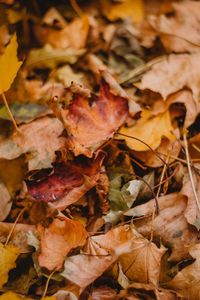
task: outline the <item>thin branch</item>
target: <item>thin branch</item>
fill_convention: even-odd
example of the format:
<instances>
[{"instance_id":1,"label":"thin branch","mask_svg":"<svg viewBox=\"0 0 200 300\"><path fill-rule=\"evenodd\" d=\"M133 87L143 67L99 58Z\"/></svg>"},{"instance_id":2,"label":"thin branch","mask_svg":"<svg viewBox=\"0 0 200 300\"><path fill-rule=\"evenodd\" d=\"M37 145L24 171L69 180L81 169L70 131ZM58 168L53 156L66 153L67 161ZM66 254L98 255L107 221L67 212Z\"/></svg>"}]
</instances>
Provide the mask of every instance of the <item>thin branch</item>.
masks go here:
<instances>
[{"instance_id":1,"label":"thin branch","mask_svg":"<svg viewBox=\"0 0 200 300\"><path fill-rule=\"evenodd\" d=\"M48 277L45 287L41 300L44 299L47 293L49 285L49 283L51 279L55 272L54 270Z\"/></svg>"},{"instance_id":2,"label":"thin branch","mask_svg":"<svg viewBox=\"0 0 200 300\"><path fill-rule=\"evenodd\" d=\"M19 132L21 135L21 132L17 125L12 113L9 107L6 97L4 93L1 94L1 95L5 106L9 116L17 132Z\"/></svg>"},{"instance_id":3,"label":"thin branch","mask_svg":"<svg viewBox=\"0 0 200 300\"><path fill-rule=\"evenodd\" d=\"M7 245L13 233L17 223L18 223L19 220L23 213L24 213L25 209L24 207L18 215L10 231L6 240L5 245Z\"/></svg>"}]
</instances>

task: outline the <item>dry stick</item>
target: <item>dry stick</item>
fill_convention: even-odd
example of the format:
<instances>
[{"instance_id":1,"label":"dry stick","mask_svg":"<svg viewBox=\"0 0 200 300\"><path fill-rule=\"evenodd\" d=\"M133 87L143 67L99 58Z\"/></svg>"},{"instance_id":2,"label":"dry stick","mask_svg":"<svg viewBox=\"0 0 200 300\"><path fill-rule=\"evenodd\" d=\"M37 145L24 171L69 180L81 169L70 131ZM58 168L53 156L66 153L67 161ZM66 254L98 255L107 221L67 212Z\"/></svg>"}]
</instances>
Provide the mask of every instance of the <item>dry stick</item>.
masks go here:
<instances>
[{"instance_id":1,"label":"dry stick","mask_svg":"<svg viewBox=\"0 0 200 300\"><path fill-rule=\"evenodd\" d=\"M24 212L25 210L25 209L24 207L18 215L10 231L6 240L5 245L7 245L11 237L11 235L12 235L17 223L19 220L19 219Z\"/></svg>"},{"instance_id":2,"label":"dry stick","mask_svg":"<svg viewBox=\"0 0 200 300\"><path fill-rule=\"evenodd\" d=\"M151 233L150 242L152 242L153 238L153 223L155 216L156 211L156 207L155 205L152 213L151 229ZM160 180L160 184L163 181L166 170L166 166L167 165L165 164L163 168ZM161 190L161 186L163 185L159 184L158 190L156 196L158 199ZM167 164L168 163L169 157L169 156L168 154L166 161L166 162Z\"/></svg>"},{"instance_id":3,"label":"dry stick","mask_svg":"<svg viewBox=\"0 0 200 300\"><path fill-rule=\"evenodd\" d=\"M18 127L14 118L7 102L6 97L4 93L1 94L1 95L5 106L12 122L14 126L17 131L17 132L21 133L20 129Z\"/></svg>"},{"instance_id":4,"label":"dry stick","mask_svg":"<svg viewBox=\"0 0 200 300\"><path fill-rule=\"evenodd\" d=\"M166 165L167 168L171 168L169 166L164 159L161 158L156 152L156 151L151 148L147 143L143 141L138 138L125 134L119 133L118 131L117 135L120 135L126 137L131 138L138 141L143 144L150 149L153 154L154 152L154 155L162 161L164 165Z\"/></svg>"},{"instance_id":5,"label":"dry stick","mask_svg":"<svg viewBox=\"0 0 200 300\"><path fill-rule=\"evenodd\" d=\"M192 143L191 145L196 151L200 152L200 148L196 145Z\"/></svg>"},{"instance_id":6,"label":"dry stick","mask_svg":"<svg viewBox=\"0 0 200 300\"><path fill-rule=\"evenodd\" d=\"M49 287L49 283L51 279L55 272L54 270L48 277L45 287L41 300L44 299L47 293L48 287Z\"/></svg>"},{"instance_id":7,"label":"dry stick","mask_svg":"<svg viewBox=\"0 0 200 300\"><path fill-rule=\"evenodd\" d=\"M183 138L184 142L185 150L186 157L188 170L191 183L193 192L196 202L199 212L200 212L200 204L196 190L193 178L192 171L190 163L190 158L188 148L188 144L186 136L186 134L183 134Z\"/></svg>"},{"instance_id":8,"label":"dry stick","mask_svg":"<svg viewBox=\"0 0 200 300\"><path fill-rule=\"evenodd\" d=\"M72 7L78 16L81 17L83 15L83 11L82 10L78 4L76 0L70 0L70 3Z\"/></svg>"}]
</instances>

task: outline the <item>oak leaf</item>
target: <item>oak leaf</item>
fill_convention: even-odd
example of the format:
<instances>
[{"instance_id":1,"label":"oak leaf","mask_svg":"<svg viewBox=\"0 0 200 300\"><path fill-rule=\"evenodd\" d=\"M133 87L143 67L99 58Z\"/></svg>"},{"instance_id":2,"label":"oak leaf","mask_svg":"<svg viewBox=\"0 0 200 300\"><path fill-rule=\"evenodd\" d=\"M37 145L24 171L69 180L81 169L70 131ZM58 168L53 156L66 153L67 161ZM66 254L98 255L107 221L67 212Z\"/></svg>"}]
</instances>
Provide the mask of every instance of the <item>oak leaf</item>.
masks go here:
<instances>
[{"instance_id":1,"label":"oak leaf","mask_svg":"<svg viewBox=\"0 0 200 300\"><path fill-rule=\"evenodd\" d=\"M17 258L20 253L20 250L17 248L11 245L3 245L1 242L0 245L0 285L1 289L2 287L8 280L8 274L11 269L15 268L16 265L15 262Z\"/></svg>"},{"instance_id":2,"label":"oak leaf","mask_svg":"<svg viewBox=\"0 0 200 300\"><path fill-rule=\"evenodd\" d=\"M150 112L146 111L142 111L142 116L136 123L136 124L131 127L123 127L119 130L119 137L125 140L129 148L136 151L146 151L150 149L142 142L144 142L149 145L152 149L156 149L160 145L162 137L166 137L171 140L175 140L175 136L173 134L173 129L170 118L170 115L168 111L165 112L152 117ZM141 142L135 139L141 140ZM127 137L127 135L131 137Z\"/></svg>"},{"instance_id":3,"label":"oak leaf","mask_svg":"<svg viewBox=\"0 0 200 300\"><path fill-rule=\"evenodd\" d=\"M10 87L12 83L15 78L18 71L22 63L18 61L17 54L17 48L18 46L17 41L16 34L14 34L11 39L10 43L9 44L6 48L4 54L0 56L0 63L1 67L0 72L0 94L1 94L7 91Z\"/></svg>"},{"instance_id":4,"label":"oak leaf","mask_svg":"<svg viewBox=\"0 0 200 300\"><path fill-rule=\"evenodd\" d=\"M41 225L38 225L37 228L40 238L41 242L40 253L38 257L38 261L40 266L52 271L53 270L59 270L62 266L64 259L71 249L84 245L86 241L87 235L86 231L83 226L80 222L71 220L67 218L63 219L56 219L46 228Z\"/></svg>"}]
</instances>

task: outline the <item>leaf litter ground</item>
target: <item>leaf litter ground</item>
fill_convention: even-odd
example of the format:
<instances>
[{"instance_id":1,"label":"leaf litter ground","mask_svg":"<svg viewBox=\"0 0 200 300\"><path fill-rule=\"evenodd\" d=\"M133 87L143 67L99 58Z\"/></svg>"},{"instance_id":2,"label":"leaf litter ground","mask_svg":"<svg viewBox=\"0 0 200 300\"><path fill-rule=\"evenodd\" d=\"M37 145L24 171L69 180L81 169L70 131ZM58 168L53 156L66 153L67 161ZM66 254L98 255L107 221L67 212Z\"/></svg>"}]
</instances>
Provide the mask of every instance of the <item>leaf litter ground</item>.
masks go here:
<instances>
[{"instance_id":1,"label":"leaf litter ground","mask_svg":"<svg viewBox=\"0 0 200 300\"><path fill-rule=\"evenodd\" d=\"M200 51L200 3L196 1L121 0L75 1L34 1L0 0L0 7L0 120L0 300L44 299L61 300L90 300L139 299L176 300L181 299L200 300L200 272L199 268L200 252L200 191L199 187L200 173L200 67L199 63Z\"/></svg>"}]
</instances>

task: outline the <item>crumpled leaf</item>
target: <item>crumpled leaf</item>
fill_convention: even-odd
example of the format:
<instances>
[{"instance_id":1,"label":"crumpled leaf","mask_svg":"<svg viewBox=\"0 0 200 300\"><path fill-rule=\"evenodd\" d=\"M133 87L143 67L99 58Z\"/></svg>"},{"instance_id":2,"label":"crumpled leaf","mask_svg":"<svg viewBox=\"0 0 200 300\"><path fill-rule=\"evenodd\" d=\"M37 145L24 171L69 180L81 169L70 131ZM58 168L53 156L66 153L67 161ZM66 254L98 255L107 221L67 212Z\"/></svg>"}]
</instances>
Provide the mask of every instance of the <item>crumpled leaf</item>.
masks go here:
<instances>
[{"instance_id":1,"label":"crumpled leaf","mask_svg":"<svg viewBox=\"0 0 200 300\"><path fill-rule=\"evenodd\" d=\"M37 229L40 236L41 244L40 255L39 253L38 259L39 265L46 268L51 271L54 270L59 270L62 266L65 257L69 252L70 250L79 246L83 246L86 241L87 235L86 231L83 226L80 222L71 220L67 218L61 220L57 218L53 220L53 222L46 228L41 225L37 225Z\"/></svg>"},{"instance_id":2,"label":"crumpled leaf","mask_svg":"<svg viewBox=\"0 0 200 300\"><path fill-rule=\"evenodd\" d=\"M168 282L165 286L174 290L178 292L182 296L186 299L196 300L199 299L200 295L199 285L200 279L200 272L199 274L200 262L199 254L200 252L200 244L197 244L190 248L189 252L192 257L196 260L191 264L182 269L172 280Z\"/></svg>"},{"instance_id":3,"label":"crumpled leaf","mask_svg":"<svg viewBox=\"0 0 200 300\"><path fill-rule=\"evenodd\" d=\"M34 33L38 41L42 44L49 44L55 48L59 48L63 49L69 47L76 49L84 49L87 39L88 33L90 26L89 22L89 18L86 14L79 18L75 18L71 23L67 23L65 20L55 8L50 8L45 15L41 21L41 24L36 24L34 28ZM56 27L54 21L56 20L57 22Z\"/></svg>"},{"instance_id":4,"label":"crumpled leaf","mask_svg":"<svg viewBox=\"0 0 200 300\"><path fill-rule=\"evenodd\" d=\"M0 284L0 288L2 288L4 284L8 281L8 274L11 269L15 268L16 265L15 262L17 258L20 253L20 250L17 248L13 246L9 245L3 245L1 242L0 245Z\"/></svg>"},{"instance_id":5,"label":"crumpled leaf","mask_svg":"<svg viewBox=\"0 0 200 300\"><path fill-rule=\"evenodd\" d=\"M70 105L68 110L61 110L62 117L63 121L68 133L68 137L67 141L70 149L73 151L76 156L82 154L91 157L94 151L106 141L113 136L116 130L122 125L126 118L128 113L128 107L127 100L119 96L112 94L108 85L106 84L101 85L98 98L94 97L87 99L80 95L76 94L73 101ZM89 105L89 101L93 103Z\"/></svg>"},{"instance_id":6,"label":"crumpled leaf","mask_svg":"<svg viewBox=\"0 0 200 300\"><path fill-rule=\"evenodd\" d=\"M199 52L194 54L183 54L177 55L173 54L169 55L166 59L153 65L150 71L147 71L142 78L141 82L138 85L140 89L149 89L153 91L161 94L164 100L171 94L176 92L180 90L185 87L189 88L192 91L194 100L198 102L200 93L199 74L200 70L199 66L200 56Z\"/></svg>"},{"instance_id":7,"label":"crumpled leaf","mask_svg":"<svg viewBox=\"0 0 200 300\"><path fill-rule=\"evenodd\" d=\"M120 2L120 1L113 3L112 1L108 0L101 0L102 10L104 15L111 21L119 19L119 18L124 19L128 17L131 17L133 21L138 22L143 20L144 16L144 7L143 0L125 0Z\"/></svg>"},{"instance_id":8,"label":"crumpled leaf","mask_svg":"<svg viewBox=\"0 0 200 300\"><path fill-rule=\"evenodd\" d=\"M175 3L172 4L174 11L174 15L169 17L163 14L158 16L150 16L148 20L150 24L158 34L160 37L162 42L167 50L174 52L199 52L200 39L199 28L200 20L198 12L200 8L200 3L195 1L183 1L185 2ZM190 33L188 36L188 31Z\"/></svg>"},{"instance_id":9,"label":"crumpled leaf","mask_svg":"<svg viewBox=\"0 0 200 300\"><path fill-rule=\"evenodd\" d=\"M126 225L120 226L108 231L108 233L97 236L90 237L84 249L83 254L76 255L66 258L64 266L64 271L60 274L64 277L82 288L86 287L102 274L117 258L117 255L115 255L115 251L117 251L119 247L125 247L124 251L126 252L127 244L132 239L136 238L136 232L129 227L131 226ZM122 254L123 249L119 254Z\"/></svg>"},{"instance_id":10,"label":"crumpled leaf","mask_svg":"<svg viewBox=\"0 0 200 300\"><path fill-rule=\"evenodd\" d=\"M17 54L17 48L18 46L17 41L16 34L14 34L11 39L10 43L9 44L6 48L3 55L0 56L0 67L1 65L0 74L0 94L7 91L10 87L22 63L18 61Z\"/></svg>"},{"instance_id":11,"label":"crumpled leaf","mask_svg":"<svg viewBox=\"0 0 200 300\"><path fill-rule=\"evenodd\" d=\"M198 240L198 234L194 227L189 226L184 214L187 205L187 201L186 197L180 194L174 193L161 197L160 196L158 200L159 210L159 215L154 218L152 223L151 215L153 210L155 206L155 201L154 199L144 204L136 206L125 213L125 214L134 217L139 217L144 216L148 217L142 220L134 221L134 223L138 231L145 237L149 237L152 227L154 234L154 238L159 239L165 247L169 247L172 251L171 255L169 259L173 261L179 261L188 258L188 247L194 245Z\"/></svg>"},{"instance_id":12,"label":"crumpled leaf","mask_svg":"<svg viewBox=\"0 0 200 300\"><path fill-rule=\"evenodd\" d=\"M1 197L0 206L0 221L1 221L5 220L9 213L12 205L11 197L6 187L3 182L0 181L0 193Z\"/></svg>"},{"instance_id":13,"label":"crumpled leaf","mask_svg":"<svg viewBox=\"0 0 200 300\"><path fill-rule=\"evenodd\" d=\"M124 139L129 148L136 151L146 151L150 149L146 145L139 141L134 139L134 137L139 139L149 145L152 149L156 149L160 145L162 137L166 137L171 140L175 140L175 136L173 134L173 128L171 123L169 111L163 113L156 116L152 117L150 112L146 111L142 111L142 116L136 123L136 124L131 127L122 127L119 131L119 138ZM126 135L131 137L124 136L120 136L120 133Z\"/></svg>"},{"instance_id":14,"label":"crumpled leaf","mask_svg":"<svg viewBox=\"0 0 200 300\"><path fill-rule=\"evenodd\" d=\"M92 160L87 159L82 162L68 162L60 164L54 166L53 173L39 181L27 181L28 192L34 200L48 202L52 202L53 206L59 209L64 209L71 204L77 201L89 190L96 184L99 178L100 174L101 165L105 156L103 152L100 152L96 159Z\"/></svg>"},{"instance_id":15,"label":"crumpled leaf","mask_svg":"<svg viewBox=\"0 0 200 300\"><path fill-rule=\"evenodd\" d=\"M43 117L32 122L28 124L22 125L19 127L22 134L16 132L9 138L0 142L0 158L5 159L13 159L18 157L22 154L27 153L32 153L28 160L28 166L29 170L45 168L51 167L51 164L55 158L55 151L59 150L64 144L65 139L61 135L63 131L63 127L61 122L57 118Z\"/></svg>"},{"instance_id":16,"label":"crumpled leaf","mask_svg":"<svg viewBox=\"0 0 200 300\"><path fill-rule=\"evenodd\" d=\"M181 193L186 196L187 196L188 200L186 209L185 210L184 214L188 222L189 223L193 225L198 229L196 230L200 230L200 212L198 206L200 206L200 203L198 204L194 194L193 186L192 185L191 180L188 173L186 172L184 175L183 182L183 186L181 190ZM194 185L197 195L197 197L200 197L200 188L199 177L194 171L193 174L193 179Z\"/></svg>"},{"instance_id":17,"label":"crumpled leaf","mask_svg":"<svg viewBox=\"0 0 200 300\"><path fill-rule=\"evenodd\" d=\"M155 115L162 113L170 108L172 104L177 103L183 103L186 109L184 124L184 127L187 128L194 123L195 120L200 110L200 108L199 103L198 103L193 99L192 92L188 90L182 90L178 92L171 95L170 95L164 102L162 98L157 100L153 103L152 112Z\"/></svg>"},{"instance_id":18,"label":"crumpled leaf","mask_svg":"<svg viewBox=\"0 0 200 300\"><path fill-rule=\"evenodd\" d=\"M66 63L74 64L77 60L79 56L83 54L85 52L82 50L78 50L70 48L64 49L55 49L49 44L45 44L42 48L36 49L32 49L29 53L27 57L25 67L29 69L29 70L35 68L46 68L53 69L57 67L58 65Z\"/></svg>"}]
</instances>

